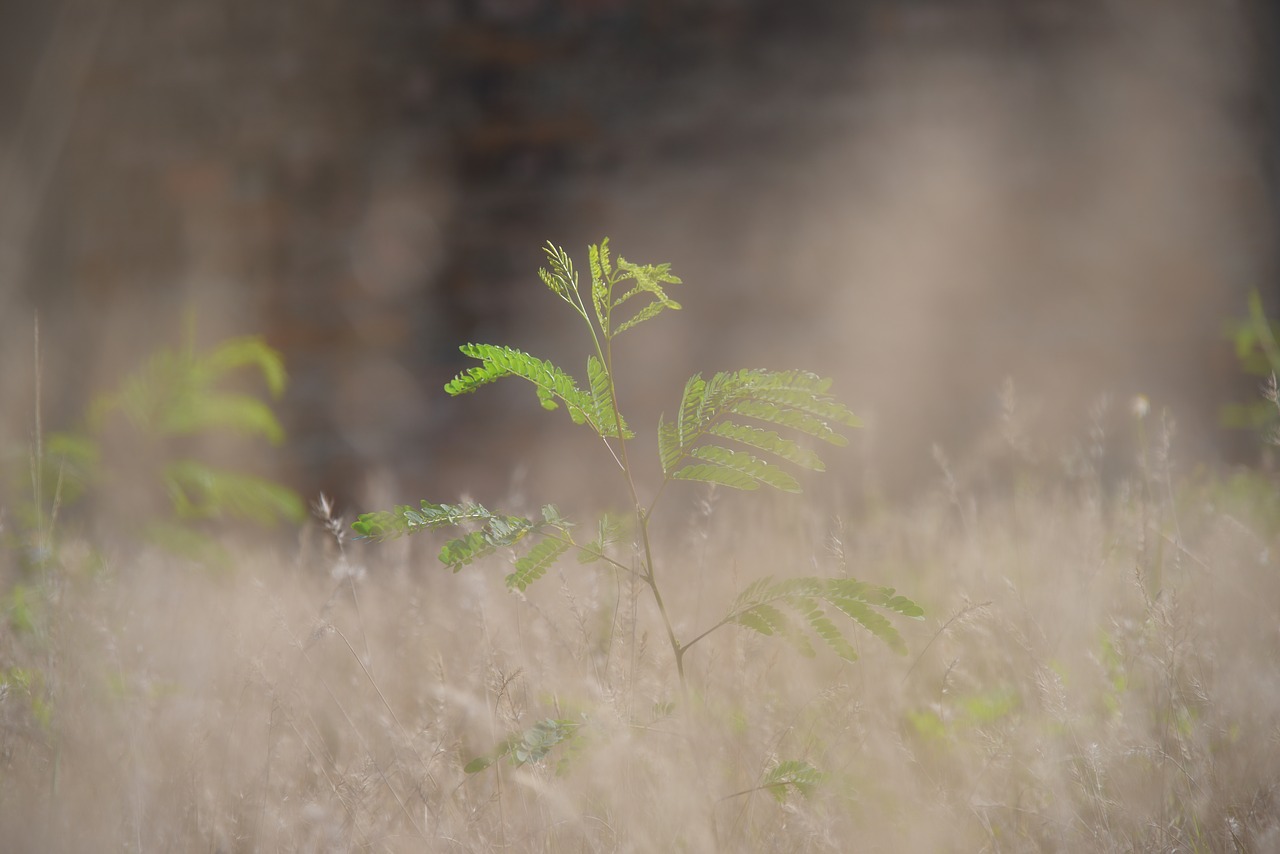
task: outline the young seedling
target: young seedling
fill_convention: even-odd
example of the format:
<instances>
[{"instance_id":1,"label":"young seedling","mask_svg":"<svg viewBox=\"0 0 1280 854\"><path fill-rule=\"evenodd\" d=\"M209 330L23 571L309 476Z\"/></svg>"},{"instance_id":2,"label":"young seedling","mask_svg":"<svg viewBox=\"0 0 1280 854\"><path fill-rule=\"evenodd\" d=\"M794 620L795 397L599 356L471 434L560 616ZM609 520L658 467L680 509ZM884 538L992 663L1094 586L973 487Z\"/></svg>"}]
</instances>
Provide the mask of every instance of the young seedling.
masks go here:
<instances>
[{"instance_id":1,"label":"young seedling","mask_svg":"<svg viewBox=\"0 0 1280 854\"><path fill-rule=\"evenodd\" d=\"M601 517L590 540L577 538L574 526L552 505L542 506L540 519L495 512L479 504L423 503L360 515L352 527L360 537L378 541L416 532L461 528L469 532L445 543L438 558L454 571L499 551L515 552L514 571L505 578L509 589L524 591L571 551L583 565L599 561L639 577L660 617L682 689L686 686L685 664L688 652L711 633L730 624L786 639L808 655L814 654L810 631L848 661L858 656L839 621L852 621L903 654L906 650L901 636L883 612L922 619L922 608L893 590L843 577L763 578L751 584L730 603L722 619L687 640L677 635L655 561L650 527L655 505L672 481L694 481L749 491L765 485L785 492L800 493L800 485L788 466L822 472L824 464L816 453L785 434L809 437L837 446L848 443L841 429L860 425L851 412L828 393L832 381L804 371L742 370L689 378L674 418L658 420L656 443L663 477L653 494L642 498L631 457L635 435L623 414L616 380L614 341L667 309L681 309L665 287L682 284L666 264L635 264L611 257L608 238L589 248L590 287L585 297L572 261L564 249L549 243L545 248L549 269L539 269L541 281L582 319L593 347L586 364L586 387L557 365L507 346L464 344L460 350L480 363L444 385L450 395L466 394L510 375L531 382L544 409L564 408L574 423L588 427L601 439L624 479L632 504L638 559L633 565L611 557L610 548L625 528L614 516ZM767 784L783 788L790 778Z\"/></svg>"}]
</instances>

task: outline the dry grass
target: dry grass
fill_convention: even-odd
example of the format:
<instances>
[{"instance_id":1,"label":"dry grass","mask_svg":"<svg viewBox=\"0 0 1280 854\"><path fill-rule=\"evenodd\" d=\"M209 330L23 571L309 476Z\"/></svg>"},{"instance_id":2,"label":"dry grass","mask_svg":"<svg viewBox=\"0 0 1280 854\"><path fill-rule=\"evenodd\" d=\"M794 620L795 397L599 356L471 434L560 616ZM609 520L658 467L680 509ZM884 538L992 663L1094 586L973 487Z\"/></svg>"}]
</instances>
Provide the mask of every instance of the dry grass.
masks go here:
<instances>
[{"instance_id":1,"label":"dry grass","mask_svg":"<svg viewBox=\"0 0 1280 854\"><path fill-rule=\"evenodd\" d=\"M692 700L684 702L649 602L609 573L567 562L519 599L502 589L502 566L474 566L455 577L434 564L429 543L348 544L345 558L319 527L295 549L245 554L237 571L216 577L155 553L102 561L69 536L46 575L21 579L36 605L28 628L12 606L2 642L9 680L0 701L0 837L11 851L708 851L1271 851L1280 845L1280 581L1272 557L1280 523L1275 488L1259 477L1166 479L1166 460L1153 450L1146 471L1106 485L1085 464L1061 475L1010 458L989 462L984 488L949 473L937 495L905 511L864 511L837 529L826 509L726 498L662 543L660 573L684 636L714 621L735 591L759 575L826 571L895 586L927 606L925 622L902 625L912 654L902 659L865 634L856 665L822 652L812 661L773 639L726 628L689 656ZM465 774L463 764L548 716L583 722L577 738L538 763ZM827 775L813 795L778 801L756 788L774 762L804 759ZM24 688L12 667L35 674Z\"/></svg>"}]
</instances>

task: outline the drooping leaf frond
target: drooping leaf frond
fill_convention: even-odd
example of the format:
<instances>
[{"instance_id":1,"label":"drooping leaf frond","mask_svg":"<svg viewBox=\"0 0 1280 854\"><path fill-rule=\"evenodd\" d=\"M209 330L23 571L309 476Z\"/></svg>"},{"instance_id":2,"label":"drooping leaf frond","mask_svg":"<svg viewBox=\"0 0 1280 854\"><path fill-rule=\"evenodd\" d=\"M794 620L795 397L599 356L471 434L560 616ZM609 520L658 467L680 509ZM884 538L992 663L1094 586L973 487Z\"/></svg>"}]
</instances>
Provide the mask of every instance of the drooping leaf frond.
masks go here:
<instances>
[{"instance_id":1,"label":"drooping leaf frond","mask_svg":"<svg viewBox=\"0 0 1280 854\"><path fill-rule=\"evenodd\" d=\"M278 445L284 440L284 430L268 405L252 395L221 391L217 387L230 373L243 368L258 368L273 397L282 393L286 380L282 356L257 336L249 336L226 340L209 354L199 355L190 350L162 350L124 380L117 394L101 397L91 406L89 421L93 425L100 425L111 412L120 410L140 431L153 436L181 436L221 430L249 436L261 436Z\"/></svg>"},{"instance_id":2,"label":"drooping leaf frond","mask_svg":"<svg viewBox=\"0 0 1280 854\"><path fill-rule=\"evenodd\" d=\"M210 430L225 430L245 435L261 435L276 446L284 441L284 430L269 406L259 399L244 395L211 392L192 399L166 412L159 424L163 432L172 435L190 435Z\"/></svg>"},{"instance_id":3,"label":"drooping leaf frond","mask_svg":"<svg viewBox=\"0 0 1280 854\"><path fill-rule=\"evenodd\" d=\"M283 358L279 352L270 346L259 336L243 336L226 340L218 345L203 361L210 374L210 380L216 380L240 368L256 367L266 383L272 397L279 398L284 390L287 380Z\"/></svg>"},{"instance_id":4,"label":"drooping leaf frond","mask_svg":"<svg viewBox=\"0 0 1280 854\"><path fill-rule=\"evenodd\" d=\"M253 520L268 525L280 520L300 521L305 515L302 499L294 491L280 484L252 475L216 468L191 459L176 460L164 467L162 478L177 515L184 519L203 519L229 517Z\"/></svg>"},{"instance_id":5,"label":"drooping leaf frond","mask_svg":"<svg viewBox=\"0 0 1280 854\"><path fill-rule=\"evenodd\" d=\"M898 654L906 654L906 645L898 631L877 608L915 619L923 618L923 610L918 604L896 593L892 588L876 586L850 579L807 577L780 581L765 578L753 583L739 595L725 622L738 624L764 635L785 637L804 654L812 654L812 645L798 625L805 627L820 638L842 658L851 661L859 656L840 626L830 618L837 613L842 614L884 642Z\"/></svg>"},{"instance_id":6,"label":"drooping leaf frond","mask_svg":"<svg viewBox=\"0 0 1280 854\"><path fill-rule=\"evenodd\" d=\"M823 463L814 452L772 431L739 420L748 419L792 430L836 445L847 441L834 427L857 427L860 423L849 410L829 395L830 380L802 371L745 370L717 373L708 380L694 374L686 384L677 418L669 424L663 417L658 430L659 456L667 478L712 482L743 489L754 489L763 483L785 491L800 492L798 481L782 468L754 455L719 444L717 440L729 440L811 470L823 470Z\"/></svg>"},{"instance_id":7,"label":"drooping leaf frond","mask_svg":"<svg viewBox=\"0 0 1280 854\"><path fill-rule=\"evenodd\" d=\"M541 406L553 410L563 403L575 424L588 424L602 437L617 437L618 428L612 403L593 393L598 381L594 376L592 393L580 389L573 377L552 363L510 347L484 344L465 344L459 350L466 355L479 360L482 364L458 375L445 385L445 392L455 396L472 392L481 387L507 376L520 377L534 384Z\"/></svg>"}]
</instances>

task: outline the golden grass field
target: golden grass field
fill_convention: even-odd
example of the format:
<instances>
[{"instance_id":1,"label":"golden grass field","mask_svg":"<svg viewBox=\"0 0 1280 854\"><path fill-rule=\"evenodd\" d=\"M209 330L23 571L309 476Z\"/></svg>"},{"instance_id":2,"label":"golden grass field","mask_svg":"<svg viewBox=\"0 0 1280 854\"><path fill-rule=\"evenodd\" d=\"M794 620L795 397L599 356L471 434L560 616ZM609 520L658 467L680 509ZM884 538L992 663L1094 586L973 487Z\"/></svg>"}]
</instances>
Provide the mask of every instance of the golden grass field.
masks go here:
<instances>
[{"instance_id":1,"label":"golden grass field","mask_svg":"<svg viewBox=\"0 0 1280 854\"><path fill-rule=\"evenodd\" d=\"M236 565L216 574L157 551L106 547L66 531L43 571L22 573L6 551L5 685L0 696L0 837L4 851L469 851L1268 852L1280 846L1280 583L1275 561L1280 501L1274 482L1260 473L1179 473L1175 452L1155 441L1127 476L1103 480L1089 453L1034 464L1010 447L970 466L984 478L956 476L940 455L937 490L902 508L866 502L843 515L815 500L703 493L688 515L661 521L656 562L674 624L685 638L717 620L737 591L760 575L843 574L894 587L926 607L924 621L896 620L910 651L904 658L855 627L860 660L847 664L824 648L808 659L780 640L726 626L688 655L689 696L683 698L654 608L624 577L566 560L522 596L505 591L500 559L451 574L436 562L434 534L381 544L337 540L320 521L272 546L235 547ZM540 761L465 773L465 764L548 717L580 725ZM760 789L772 767L794 759L823 775L810 791Z\"/></svg>"}]
</instances>

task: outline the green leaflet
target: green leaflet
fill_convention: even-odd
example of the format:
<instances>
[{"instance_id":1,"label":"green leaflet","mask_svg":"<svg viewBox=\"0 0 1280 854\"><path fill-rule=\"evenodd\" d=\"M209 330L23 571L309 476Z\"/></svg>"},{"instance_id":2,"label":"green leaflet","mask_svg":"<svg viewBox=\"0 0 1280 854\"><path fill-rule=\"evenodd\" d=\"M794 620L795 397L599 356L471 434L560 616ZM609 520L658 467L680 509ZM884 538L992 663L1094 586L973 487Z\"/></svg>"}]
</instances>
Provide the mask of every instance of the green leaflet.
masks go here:
<instances>
[{"instance_id":1,"label":"green leaflet","mask_svg":"<svg viewBox=\"0 0 1280 854\"><path fill-rule=\"evenodd\" d=\"M845 638L836 625L828 619L816 600L805 597L796 597L793 601L795 607L800 610L812 630L820 637L842 658L848 661L855 661L858 657L857 652Z\"/></svg>"},{"instance_id":2,"label":"green leaflet","mask_svg":"<svg viewBox=\"0 0 1280 854\"><path fill-rule=\"evenodd\" d=\"M507 576L506 583L510 589L522 591L539 578L574 544L569 532L575 525L563 517L555 506L548 504L541 508L541 522L524 517L495 513L476 503L456 505L434 504L424 501L419 509L399 505L394 510L362 514L352 526L359 537L380 541L412 533L457 526L478 526L478 529L447 541L440 550L439 560L455 572L504 548L511 548L533 539L539 540L528 552L514 561L516 571Z\"/></svg>"},{"instance_id":3,"label":"green leaflet","mask_svg":"<svg viewBox=\"0 0 1280 854\"><path fill-rule=\"evenodd\" d=\"M877 586L851 579L831 579L829 583L833 598L845 598L864 601L887 610L891 610L914 619L923 619L924 611L918 604L904 596L897 595L894 588Z\"/></svg>"},{"instance_id":4,"label":"green leaflet","mask_svg":"<svg viewBox=\"0 0 1280 854\"><path fill-rule=\"evenodd\" d=\"M598 431L604 436L613 437L618 436L617 411L615 407L609 374L598 358L594 355L588 357L588 377L592 406L593 424L599 424L603 429ZM634 438L634 433L629 429L624 420L621 425L623 438Z\"/></svg>"},{"instance_id":5,"label":"green leaflet","mask_svg":"<svg viewBox=\"0 0 1280 854\"><path fill-rule=\"evenodd\" d=\"M191 401L186 405L166 413L160 424L161 432L173 435L188 435L210 430L224 429L248 435L262 435L275 446L284 441L284 431L269 406L256 398L234 394L219 394L209 393Z\"/></svg>"},{"instance_id":6,"label":"green leaflet","mask_svg":"<svg viewBox=\"0 0 1280 854\"><path fill-rule=\"evenodd\" d=\"M240 368L257 367L266 383L272 397L279 398L284 390L287 380L283 359L279 352L270 347L261 336L245 336L230 339L221 343L207 356L202 360L203 366L208 371L207 380L213 381Z\"/></svg>"},{"instance_id":7,"label":"green leaflet","mask_svg":"<svg viewBox=\"0 0 1280 854\"><path fill-rule=\"evenodd\" d=\"M260 435L277 445L283 441L284 431L270 408L263 401L248 395L216 391L215 386L238 368L257 367L273 397L278 397L287 381L282 358L258 336L228 339L207 355L198 356L189 350L162 351L152 356L144 366L126 378L117 394L98 398L90 409L89 422L97 427L113 409L121 411L145 434L159 436L190 435L209 430L227 430L251 436Z\"/></svg>"},{"instance_id":8,"label":"green leaflet","mask_svg":"<svg viewBox=\"0 0 1280 854\"><path fill-rule=\"evenodd\" d=\"M547 538L535 545L529 553L515 561L516 571L506 577L505 582L508 589L523 591L531 584L543 576L546 572L570 547L570 542L554 538Z\"/></svg>"},{"instance_id":9,"label":"green leaflet","mask_svg":"<svg viewBox=\"0 0 1280 854\"><path fill-rule=\"evenodd\" d=\"M578 290L578 278L570 257L566 251L548 241L544 248L551 270L539 269L538 275L553 293L573 306Z\"/></svg>"},{"instance_id":10,"label":"green leaflet","mask_svg":"<svg viewBox=\"0 0 1280 854\"><path fill-rule=\"evenodd\" d=\"M424 530L434 530L444 527L461 525L470 523L486 524L494 515L481 505L473 503L459 505L437 504L423 501L419 510L403 505L397 506L391 511L380 511L361 514L352 525L358 537L381 541Z\"/></svg>"},{"instance_id":11,"label":"green leaflet","mask_svg":"<svg viewBox=\"0 0 1280 854\"><path fill-rule=\"evenodd\" d=\"M679 310L681 305L669 297L662 286L666 284L682 284L681 280L670 272L670 264L642 265L633 264L619 257L615 268L609 257L609 242L606 237L599 245L589 247L589 259L592 278L592 301L596 316L605 339L611 339L656 316L667 308ZM643 304L627 319L615 324L614 312L633 299L648 295L649 301ZM618 296L615 289L627 281L633 285Z\"/></svg>"},{"instance_id":12,"label":"green leaflet","mask_svg":"<svg viewBox=\"0 0 1280 854\"><path fill-rule=\"evenodd\" d=\"M266 479L209 466L194 460L176 460L164 467L162 478L176 513L182 519L203 519L230 516L271 524L279 519L300 520L305 514L302 501L292 490Z\"/></svg>"},{"instance_id":13,"label":"green leaflet","mask_svg":"<svg viewBox=\"0 0 1280 854\"><path fill-rule=\"evenodd\" d=\"M834 445L843 446L847 444L847 438L831 429L827 423L804 413L782 407L771 402L760 400L741 400L733 403L729 408L730 412L763 421L777 426L788 427Z\"/></svg>"},{"instance_id":14,"label":"green leaflet","mask_svg":"<svg viewBox=\"0 0 1280 854\"><path fill-rule=\"evenodd\" d=\"M601 328L608 338L611 282L612 273L609 260L609 241L606 236L600 244L589 246L589 261L592 278L592 300L595 313Z\"/></svg>"},{"instance_id":15,"label":"green leaflet","mask_svg":"<svg viewBox=\"0 0 1280 854\"><path fill-rule=\"evenodd\" d=\"M665 416L660 416L657 434L660 462L664 473L672 471L678 463L683 455L682 444L679 437L678 425L666 422Z\"/></svg>"},{"instance_id":16,"label":"green leaflet","mask_svg":"<svg viewBox=\"0 0 1280 854\"><path fill-rule=\"evenodd\" d=\"M523 517L499 515L495 514L490 516L482 529L448 542L443 546L439 556L440 561L456 572L464 566L493 553L499 548L512 546L538 527L533 521Z\"/></svg>"},{"instance_id":17,"label":"green leaflet","mask_svg":"<svg viewBox=\"0 0 1280 854\"><path fill-rule=\"evenodd\" d=\"M907 651L905 643L898 632L884 616L874 611L868 603L854 599L831 597L827 601L886 643L897 653L905 655Z\"/></svg>"},{"instance_id":18,"label":"green leaflet","mask_svg":"<svg viewBox=\"0 0 1280 854\"><path fill-rule=\"evenodd\" d=\"M537 722L528 729L511 733L489 754L472 759L464 767L464 773L475 774L488 768L496 761L509 756L512 764L517 766L540 761L555 747L573 739L583 724L570 720L548 718Z\"/></svg>"},{"instance_id":19,"label":"green leaflet","mask_svg":"<svg viewBox=\"0 0 1280 854\"><path fill-rule=\"evenodd\" d=\"M807 762L798 760L781 761L771 769L762 780L761 787L769 791L779 803L784 802L789 789L793 789L807 798L825 779L826 775Z\"/></svg>"},{"instance_id":20,"label":"green leaflet","mask_svg":"<svg viewBox=\"0 0 1280 854\"><path fill-rule=\"evenodd\" d=\"M553 364L513 348L484 344L464 344L459 349L465 355L480 360L482 364L458 375L444 386L445 392L454 396L472 392L482 386L511 375L522 377L539 388L539 396L558 397L570 407L571 415L577 410L576 423L581 423L590 404L586 395L569 375Z\"/></svg>"},{"instance_id":21,"label":"green leaflet","mask_svg":"<svg viewBox=\"0 0 1280 854\"><path fill-rule=\"evenodd\" d=\"M609 514L603 514L597 523L597 537L592 541L584 545L578 555L579 563L585 564L597 561L604 557L609 546L616 542L622 535L626 528L624 520Z\"/></svg>"},{"instance_id":22,"label":"green leaflet","mask_svg":"<svg viewBox=\"0 0 1280 854\"><path fill-rule=\"evenodd\" d=\"M438 559L456 573L465 566L482 557L488 556L496 551L497 546L488 539L483 532L477 531L449 541L441 548Z\"/></svg>"},{"instance_id":23,"label":"green leaflet","mask_svg":"<svg viewBox=\"0 0 1280 854\"><path fill-rule=\"evenodd\" d=\"M735 471L786 492L799 493L801 489L797 481L784 470L759 458L745 452L732 450L715 445L702 445L691 450L690 455L709 463ZM680 474L676 473L673 477L680 478Z\"/></svg>"},{"instance_id":24,"label":"green leaflet","mask_svg":"<svg viewBox=\"0 0 1280 854\"><path fill-rule=\"evenodd\" d=\"M741 443L776 455L786 460L809 470L824 471L825 466L819 457L809 449L800 447L794 441L783 438L777 432L722 420L707 431L716 436L737 441Z\"/></svg>"},{"instance_id":25,"label":"green leaflet","mask_svg":"<svg viewBox=\"0 0 1280 854\"><path fill-rule=\"evenodd\" d=\"M695 374L687 381L682 399L676 433L679 447L682 452L701 436L702 429L709 419L704 418L706 391L706 384L699 374Z\"/></svg>"},{"instance_id":26,"label":"green leaflet","mask_svg":"<svg viewBox=\"0 0 1280 854\"><path fill-rule=\"evenodd\" d=\"M733 621L745 627L750 628L765 635L785 634L788 625L787 617L770 604L760 604L735 616Z\"/></svg>"},{"instance_id":27,"label":"green leaflet","mask_svg":"<svg viewBox=\"0 0 1280 854\"><path fill-rule=\"evenodd\" d=\"M747 491L758 489L760 481L747 474L725 466L710 464L694 464L682 468L670 475L672 479L689 480L721 485Z\"/></svg>"},{"instance_id":28,"label":"green leaflet","mask_svg":"<svg viewBox=\"0 0 1280 854\"><path fill-rule=\"evenodd\" d=\"M842 658L851 661L859 657L841 629L829 616L824 604L843 614L901 654L906 654L905 642L887 618L875 609L880 608L915 618L924 615L920 606L889 588L875 586L851 579L804 577L776 582L770 578L761 579L747 587L738 597L726 621L749 628L761 634L782 636L795 643L803 654L812 654L812 647L794 625L795 621L784 612L783 607L797 615L808 628L825 642Z\"/></svg>"},{"instance_id":29,"label":"green leaflet","mask_svg":"<svg viewBox=\"0 0 1280 854\"><path fill-rule=\"evenodd\" d=\"M462 354L481 360L482 364L457 375L443 387L452 396L470 393L481 387L507 376L518 376L534 384L540 404L547 409L558 409L557 400L564 403L574 424L588 424L602 437L617 437L618 427L610 397L606 394L604 398L594 392L598 379L592 376L593 392L589 393L579 388L573 377L552 363L510 347L484 344L467 344L460 347ZM597 363L594 369L589 362L589 372L603 373L603 367ZM629 432L624 422L623 431ZM607 390L607 373L604 384Z\"/></svg>"},{"instance_id":30,"label":"green leaflet","mask_svg":"<svg viewBox=\"0 0 1280 854\"><path fill-rule=\"evenodd\" d=\"M611 309L619 308L629 300L642 294L650 295L652 301L643 306L628 320L619 325L612 334L616 336L629 329L655 316L667 308L677 310L681 308L680 304L668 297L661 284L682 284L681 280L670 273L670 264L644 265L631 264L620 257L618 261L619 275L617 281L633 280L636 285L614 300Z\"/></svg>"},{"instance_id":31,"label":"green leaflet","mask_svg":"<svg viewBox=\"0 0 1280 854\"><path fill-rule=\"evenodd\" d=\"M696 374L687 381L676 421L660 420L658 432L659 457L667 478L711 482L742 489L754 489L763 483L787 492L800 492L800 485L792 475L768 460L716 444L701 444L711 437L730 440L808 469L820 471L825 468L819 456L773 431L735 420L739 416L790 429L838 445L848 441L830 425L858 426L859 422L848 409L827 394L831 381L803 371L746 370L716 373L708 381ZM681 463L690 458L697 460L681 467Z\"/></svg>"}]
</instances>

